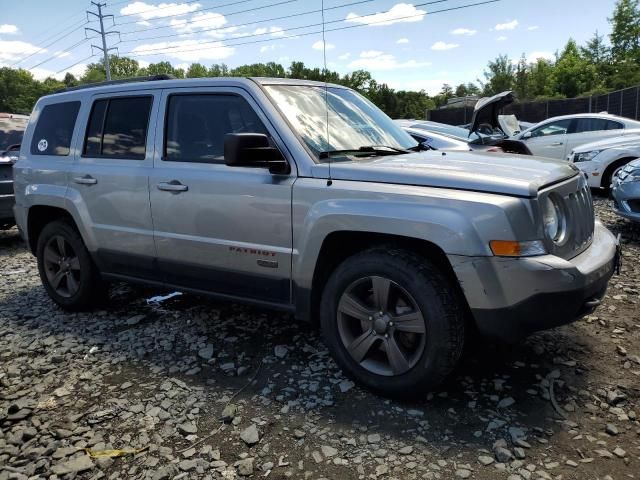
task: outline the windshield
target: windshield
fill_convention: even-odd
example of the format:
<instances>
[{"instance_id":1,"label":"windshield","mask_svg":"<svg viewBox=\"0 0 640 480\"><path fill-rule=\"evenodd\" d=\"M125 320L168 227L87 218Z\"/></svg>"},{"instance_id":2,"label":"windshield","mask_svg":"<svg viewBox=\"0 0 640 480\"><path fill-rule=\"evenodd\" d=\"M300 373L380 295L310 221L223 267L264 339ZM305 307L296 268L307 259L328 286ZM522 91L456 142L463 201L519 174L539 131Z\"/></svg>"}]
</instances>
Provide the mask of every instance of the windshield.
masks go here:
<instances>
[{"instance_id":1,"label":"windshield","mask_svg":"<svg viewBox=\"0 0 640 480\"><path fill-rule=\"evenodd\" d=\"M27 119L19 118L4 118L0 117L0 153L4 152L9 146L16 144L20 144L28 121Z\"/></svg>"},{"instance_id":2,"label":"windshield","mask_svg":"<svg viewBox=\"0 0 640 480\"><path fill-rule=\"evenodd\" d=\"M342 88L330 87L326 89L327 102L325 103L325 87L319 86L270 85L265 87L274 102L283 113L296 132L319 160L322 153L351 150L355 151L368 147L385 147L389 149L405 150L418 147L417 142L397 125L392 120L373 104L355 91ZM327 103L328 107L329 135L327 140ZM344 151L341 155L348 155Z\"/></svg>"}]
</instances>

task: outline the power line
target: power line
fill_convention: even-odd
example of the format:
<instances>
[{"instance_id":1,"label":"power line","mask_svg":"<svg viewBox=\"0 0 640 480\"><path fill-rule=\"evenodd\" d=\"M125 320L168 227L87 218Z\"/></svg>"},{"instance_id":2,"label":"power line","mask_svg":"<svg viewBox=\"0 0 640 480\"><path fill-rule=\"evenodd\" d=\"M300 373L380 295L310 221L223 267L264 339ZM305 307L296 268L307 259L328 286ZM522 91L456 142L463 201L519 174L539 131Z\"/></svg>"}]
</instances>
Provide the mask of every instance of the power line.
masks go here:
<instances>
[{"instance_id":1,"label":"power line","mask_svg":"<svg viewBox=\"0 0 640 480\"><path fill-rule=\"evenodd\" d=\"M83 20L82 23L74 27L63 35L58 37L53 41L42 46L35 51L10 65L12 67L30 58L43 51L48 47L66 38L79 29L83 26L89 23L87 20Z\"/></svg>"},{"instance_id":2,"label":"power line","mask_svg":"<svg viewBox=\"0 0 640 480\"><path fill-rule=\"evenodd\" d=\"M219 40L208 42L203 42L199 44L200 46L214 44L208 47L179 50L171 50L171 47L164 46L153 48L149 48L137 51L132 50L128 52L123 53L123 55L140 56L154 55L156 51L163 51L168 54L175 53L183 53L212 48L223 48L231 46L244 45L255 43L262 43L274 40L270 38L268 39L251 42L235 43L231 44L227 43L217 46L214 45L221 43ZM429 12L429 15L467 8L486 4L495 3L502 0L489 0L481 2L438 10ZM373 24L386 23L390 19L368 22L367 24L353 25L327 30L325 32L337 31L366 26ZM314 23L281 30L279 33L283 33L313 27L321 26L323 23ZM272 35L272 31L263 33L246 35L238 38L253 38L268 35ZM418 7L446 2L447 0L435 0L414 5ZM422 13L399 17L395 17L394 20L403 20L426 15ZM341 19L325 22L325 25L345 22L348 20ZM295 35L298 36L307 36L312 34L321 33L322 30ZM359 19L378 15L378 13L358 16ZM178 46L172 48L180 48Z\"/></svg>"},{"instance_id":3,"label":"power line","mask_svg":"<svg viewBox=\"0 0 640 480\"><path fill-rule=\"evenodd\" d=\"M321 8L316 10L314 10L291 14L248 22L243 23L240 25L231 25L220 27L207 28L192 32L194 34L207 32L222 31L235 27L246 26L293 18L322 12ZM161 35L149 37L145 37L133 40L123 40L122 43L129 43L133 42L151 40L163 38L167 38L185 35L182 33L177 33L173 34ZM324 12L337 9L345 8L361 4L372 2L376 0L359 0L349 3L325 8ZM137 32L124 32L122 35L132 34Z\"/></svg>"},{"instance_id":4,"label":"power line","mask_svg":"<svg viewBox=\"0 0 640 480\"><path fill-rule=\"evenodd\" d=\"M75 66L80 64L94 57L96 55L94 54L89 55L89 56L78 61L73 64L66 67L54 73L56 75L72 68Z\"/></svg>"},{"instance_id":5,"label":"power line","mask_svg":"<svg viewBox=\"0 0 640 480\"><path fill-rule=\"evenodd\" d=\"M54 55L42 61L31 67L27 68L27 70L32 70L54 59L59 58L60 58L59 55ZM63 52L67 52L72 50L75 48L88 40L87 38L83 38L83 39L76 43L66 48L60 50Z\"/></svg>"}]
</instances>

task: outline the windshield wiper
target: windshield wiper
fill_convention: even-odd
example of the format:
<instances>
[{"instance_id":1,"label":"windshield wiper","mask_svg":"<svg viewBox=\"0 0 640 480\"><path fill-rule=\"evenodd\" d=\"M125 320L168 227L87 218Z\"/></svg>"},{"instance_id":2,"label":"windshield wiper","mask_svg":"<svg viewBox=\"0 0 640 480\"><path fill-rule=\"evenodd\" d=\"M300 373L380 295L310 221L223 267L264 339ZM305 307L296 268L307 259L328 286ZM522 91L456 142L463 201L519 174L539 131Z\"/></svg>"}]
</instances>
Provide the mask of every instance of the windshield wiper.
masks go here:
<instances>
[{"instance_id":1,"label":"windshield wiper","mask_svg":"<svg viewBox=\"0 0 640 480\"><path fill-rule=\"evenodd\" d=\"M384 145L371 145L369 146L363 146L354 149L334 150L320 152L319 157L322 160L334 155L346 154L365 155L374 156L393 155L410 153L410 150L402 149Z\"/></svg>"}]
</instances>

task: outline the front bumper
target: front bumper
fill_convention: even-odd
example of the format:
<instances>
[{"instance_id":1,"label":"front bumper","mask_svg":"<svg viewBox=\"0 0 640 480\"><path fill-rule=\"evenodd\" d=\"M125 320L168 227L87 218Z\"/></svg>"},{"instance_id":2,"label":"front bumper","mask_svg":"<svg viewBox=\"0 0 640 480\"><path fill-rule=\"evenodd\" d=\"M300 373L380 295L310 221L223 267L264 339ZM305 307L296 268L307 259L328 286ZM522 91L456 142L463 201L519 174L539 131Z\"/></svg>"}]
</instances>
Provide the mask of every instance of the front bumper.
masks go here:
<instances>
[{"instance_id":1,"label":"front bumper","mask_svg":"<svg viewBox=\"0 0 640 480\"><path fill-rule=\"evenodd\" d=\"M613 209L616 214L627 219L640 222L640 182L634 181L621 182L617 177L613 179L611 194L614 200L614 204Z\"/></svg>"},{"instance_id":2,"label":"front bumper","mask_svg":"<svg viewBox=\"0 0 640 480\"><path fill-rule=\"evenodd\" d=\"M460 283L479 331L487 336L509 342L516 341L536 331L543 330L570 323L594 311L605 294L608 283L619 262L619 246L617 240L600 222L596 220L593 242L589 248L571 260L567 260L551 255L523 258L483 257L471 257L449 256L450 260Z\"/></svg>"}]
</instances>

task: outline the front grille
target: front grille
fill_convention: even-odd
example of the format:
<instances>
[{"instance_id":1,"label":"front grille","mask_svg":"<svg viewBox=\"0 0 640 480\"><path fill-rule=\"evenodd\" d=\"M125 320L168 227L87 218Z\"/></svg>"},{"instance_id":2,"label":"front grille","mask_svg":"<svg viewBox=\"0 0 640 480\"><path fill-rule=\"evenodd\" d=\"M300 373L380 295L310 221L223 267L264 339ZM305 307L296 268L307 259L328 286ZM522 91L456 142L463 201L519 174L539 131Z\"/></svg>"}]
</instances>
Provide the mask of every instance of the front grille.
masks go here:
<instances>
[{"instance_id":1,"label":"front grille","mask_svg":"<svg viewBox=\"0 0 640 480\"><path fill-rule=\"evenodd\" d=\"M545 240L549 252L566 259L572 258L587 249L593 240L595 225L595 216L591 192L586 180L583 175L577 175L571 179L542 192L541 197L553 194L562 198L567 222L566 229L567 233L558 244L549 239Z\"/></svg>"}]
</instances>

